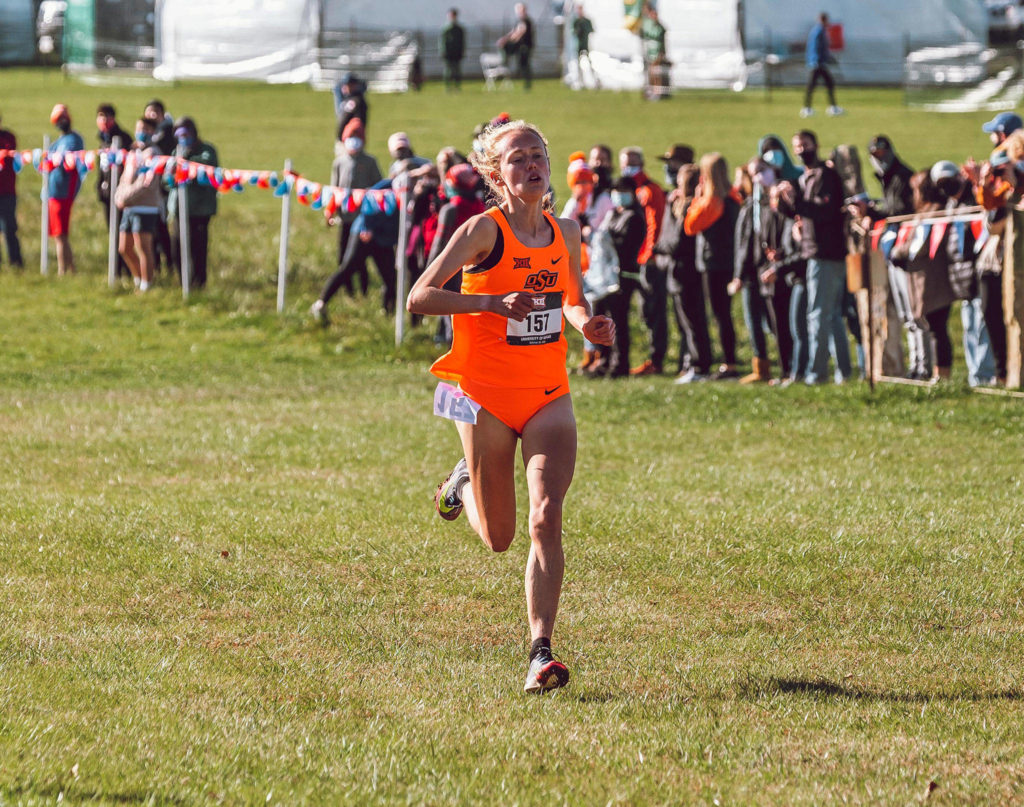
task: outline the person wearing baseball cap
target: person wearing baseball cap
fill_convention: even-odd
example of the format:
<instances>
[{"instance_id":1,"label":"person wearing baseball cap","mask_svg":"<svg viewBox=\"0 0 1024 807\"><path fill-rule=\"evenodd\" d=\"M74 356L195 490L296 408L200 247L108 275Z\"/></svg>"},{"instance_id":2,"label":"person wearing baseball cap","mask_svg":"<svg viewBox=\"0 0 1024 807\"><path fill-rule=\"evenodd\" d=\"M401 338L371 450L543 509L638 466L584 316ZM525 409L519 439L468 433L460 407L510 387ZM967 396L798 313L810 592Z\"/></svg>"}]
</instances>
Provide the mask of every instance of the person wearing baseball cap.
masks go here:
<instances>
[{"instance_id":1,"label":"person wearing baseball cap","mask_svg":"<svg viewBox=\"0 0 1024 807\"><path fill-rule=\"evenodd\" d=\"M999 146L1014 132L1024 128L1024 120L1016 113L1009 111L1005 111L997 114L994 118L983 125L982 130L990 135L991 140L994 146Z\"/></svg>"},{"instance_id":2,"label":"person wearing baseball cap","mask_svg":"<svg viewBox=\"0 0 1024 807\"><path fill-rule=\"evenodd\" d=\"M74 259L69 239L71 209L81 186L81 177L77 165L68 169L64 154L84 151L84 141L81 135L71 128L71 118L67 105L56 104L50 114L50 121L62 133L50 146L52 169L47 173L49 233L55 239L58 274L63 275L75 272Z\"/></svg>"},{"instance_id":3,"label":"person wearing baseball cap","mask_svg":"<svg viewBox=\"0 0 1024 807\"><path fill-rule=\"evenodd\" d=\"M658 156L658 159L665 163L664 169L665 179L670 192L676 188L678 173L681 166L694 163L694 151L692 147L682 144L675 144L663 154Z\"/></svg>"},{"instance_id":4,"label":"person wearing baseball cap","mask_svg":"<svg viewBox=\"0 0 1024 807\"><path fill-rule=\"evenodd\" d=\"M389 153L393 160L389 170L389 176L393 178L403 171L408 171L431 164L429 160L415 155L408 135L404 132L395 132L389 136L387 143Z\"/></svg>"}]
</instances>

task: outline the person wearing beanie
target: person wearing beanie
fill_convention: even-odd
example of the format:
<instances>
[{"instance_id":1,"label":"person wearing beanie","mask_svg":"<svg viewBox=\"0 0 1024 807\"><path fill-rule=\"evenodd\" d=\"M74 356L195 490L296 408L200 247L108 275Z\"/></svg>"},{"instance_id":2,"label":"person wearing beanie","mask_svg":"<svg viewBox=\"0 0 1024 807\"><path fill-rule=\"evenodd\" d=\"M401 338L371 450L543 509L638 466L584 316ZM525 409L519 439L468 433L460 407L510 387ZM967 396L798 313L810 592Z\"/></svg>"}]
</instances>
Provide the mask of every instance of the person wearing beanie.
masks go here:
<instances>
[{"instance_id":1,"label":"person wearing beanie","mask_svg":"<svg viewBox=\"0 0 1024 807\"><path fill-rule=\"evenodd\" d=\"M65 104L56 104L51 112L50 121L62 133L50 147L54 167L47 173L49 233L55 240L59 276L75 272L74 259L69 239L71 209L81 187L81 173L77 167L68 168L63 159L63 154L84 151L84 140L78 132L73 130L70 112Z\"/></svg>"},{"instance_id":2,"label":"person wearing beanie","mask_svg":"<svg viewBox=\"0 0 1024 807\"><path fill-rule=\"evenodd\" d=\"M335 156L331 171L331 185L347 192L371 187L383 178L376 158L365 151L365 126L360 118L351 118L340 132L341 137L335 144ZM337 268L325 288L325 294L316 300L311 309L313 318L326 327L328 323L326 304L342 285L350 296L354 293L354 280L357 274L362 295L368 293L369 275L365 263L352 262L345 272L341 271L351 235L352 225L359 211L339 210L329 223L339 225L339 244Z\"/></svg>"}]
</instances>

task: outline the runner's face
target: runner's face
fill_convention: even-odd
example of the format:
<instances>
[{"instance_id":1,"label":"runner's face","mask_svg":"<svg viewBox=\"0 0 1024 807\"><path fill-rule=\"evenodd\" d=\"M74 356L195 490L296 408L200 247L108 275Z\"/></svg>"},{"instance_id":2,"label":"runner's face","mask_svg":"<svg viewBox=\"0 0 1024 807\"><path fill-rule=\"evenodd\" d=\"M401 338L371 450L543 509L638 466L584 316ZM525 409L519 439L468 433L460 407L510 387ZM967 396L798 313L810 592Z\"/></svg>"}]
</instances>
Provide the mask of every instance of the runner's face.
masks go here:
<instances>
[{"instance_id":1,"label":"runner's face","mask_svg":"<svg viewBox=\"0 0 1024 807\"><path fill-rule=\"evenodd\" d=\"M525 201L538 201L543 198L549 188L550 170L546 149L542 140L533 132L521 130L504 139L500 166L501 178L509 194Z\"/></svg>"}]
</instances>

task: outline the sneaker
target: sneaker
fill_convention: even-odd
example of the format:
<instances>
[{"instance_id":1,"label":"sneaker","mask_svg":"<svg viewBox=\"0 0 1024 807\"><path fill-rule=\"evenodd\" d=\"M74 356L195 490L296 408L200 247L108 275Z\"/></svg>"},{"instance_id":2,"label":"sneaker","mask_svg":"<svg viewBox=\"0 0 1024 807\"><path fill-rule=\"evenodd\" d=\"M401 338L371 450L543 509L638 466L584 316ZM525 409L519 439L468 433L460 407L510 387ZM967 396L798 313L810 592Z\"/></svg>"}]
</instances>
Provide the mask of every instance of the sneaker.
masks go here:
<instances>
[{"instance_id":1,"label":"sneaker","mask_svg":"<svg viewBox=\"0 0 1024 807\"><path fill-rule=\"evenodd\" d=\"M845 110L839 106L833 105L827 108L827 115L833 117L840 116L845 114Z\"/></svg>"},{"instance_id":2,"label":"sneaker","mask_svg":"<svg viewBox=\"0 0 1024 807\"><path fill-rule=\"evenodd\" d=\"M463 456L446 479L439 485L435 495L435 507L438 513L443 519L451 521L457 519L463 510L463 501L461 495L462 486L469 481L468 465L466 460Z\"/></svg>"},{"instance_id":3,"label":"sneaker","mask_svg":"<svg viewBox=\"0 0 1024 807\"><path fill-rule=\"evenodd\" d=\"M312 304L310 311L311 315L316 322L325 328L329 323L329 319L327 314L326 305L323 300L318 299Z\"/></svg>"},{"instance_id":4,"label":"sneaker","mask_svg":"<svg viewBox=\"0 0 1024 807\"><path fill-rule=\"evenodd\" d=\"M800 118L807 118L811 117L815 114L813 108L805 107L800 110Z\"/></svg>"},{"instance_id":5,"label":"sneaker","mask_svg":"<svg viewBox=\"0 0 1024 807\"><path fill-rule=\"evenodd\" d=\"M640 366L630 369L630 375L633 376L660 375L663 371L661 365L653 362L652 360L648 359L643 362Z\"/></svg>"},{"instance_id":6,"label":"sneaker","mask_svg":"<svg viewBox=\"0 0 1024 807\"><path fill-rule=\"evenodd\" d=\"M561 662L553 658L549 650L542 651L535 656L530 663L524 687L524 692L535 693L541 693L565 686L569 681L570 676L568 668Z\"/></svg>"},{"instance_id":7,"label":"sneaker","mask_svg":"<svg viewBox=\"0 0 1024 807\"><path fill-rule=\"evenodd\" d=\"M703 382L708 380L708 376L706 374L700 373L693 368L691 368L685 372L681 374L675 379L673 383L678 385Z\"/></svg>"}]
</instances>

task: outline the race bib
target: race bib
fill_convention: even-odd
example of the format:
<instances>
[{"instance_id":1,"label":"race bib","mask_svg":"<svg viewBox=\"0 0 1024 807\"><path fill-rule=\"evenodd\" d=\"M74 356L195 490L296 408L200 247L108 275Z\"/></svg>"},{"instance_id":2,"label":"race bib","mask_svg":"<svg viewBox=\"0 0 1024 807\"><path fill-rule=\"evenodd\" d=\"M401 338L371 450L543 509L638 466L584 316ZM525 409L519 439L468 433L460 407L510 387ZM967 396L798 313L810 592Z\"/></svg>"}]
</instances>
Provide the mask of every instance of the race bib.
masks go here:
<instances>
[{"instance_id":1,"label":"race bib","mask_svg":"<svg viewBox=\"0 0 1024 807\"><path fill-rule=\"evenodd\" d=\"M521 346L529 346L546 344L558 341L561 336L563 327L562 314L562 292L552 292L550 293L533 295L535 309L520 322L511 319L507 320L506 341L508 345Z\"/></svg>"},{"instance_id":2,"label":"race bib","mask_svg":"<svg viewBox=\"0 0 1024 807\"><path fill-rule=\"evenodd\" d=\"M434 414L450 420L472 424L477 424L477 415L481 406L466 395L463 391L444 382L440 382L435 390L434 399Z\"/></svg>"}]
</instances>

